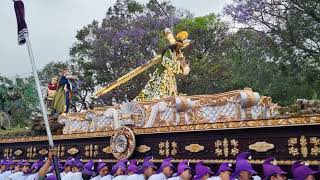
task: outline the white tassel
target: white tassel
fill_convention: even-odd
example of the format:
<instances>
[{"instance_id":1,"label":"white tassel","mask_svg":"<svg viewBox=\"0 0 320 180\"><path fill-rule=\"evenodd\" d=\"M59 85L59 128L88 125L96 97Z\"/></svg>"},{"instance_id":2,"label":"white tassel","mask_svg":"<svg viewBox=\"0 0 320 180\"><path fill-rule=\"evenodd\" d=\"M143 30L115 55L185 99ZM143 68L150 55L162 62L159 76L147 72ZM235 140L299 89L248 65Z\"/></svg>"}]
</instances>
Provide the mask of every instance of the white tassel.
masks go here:
<instances>
[{"instance_id":1,"label":"white tassel","mask_svg":"<svg viewBox=\"0 0 320 180\"><path fill-rule=\"evenodd\" d=\"M232 167L232 164L230 163L229 162L228 167Z\"/></svg>"},{"instance_id":2,"label":"white tassel","mask_svg":"<svg viewBox=\"0 0 320 180\"><path fill-rule=\"evenodd\" d=\"M99 158L98 162L102 162L101 158L100 160Z\"/></svg>"},{"instance_id":3,"label":"white tassel","mask_svg":"<svg viewBox=\"0 0 320 180\"><path fill-rule=\"evenodd\" d=\"M250 161L252 158L251 154L248 158Z\"/></svg>"},{"instance_id":4,"label":"white tassel","mask_svg":"<svg viewBox=\"0 0 320 180\"><path fill-rule=\"evenodd\" d=\"M309 163L307 162L304 163L305 166L309 166Z\"/></svg>"}]
</instances>

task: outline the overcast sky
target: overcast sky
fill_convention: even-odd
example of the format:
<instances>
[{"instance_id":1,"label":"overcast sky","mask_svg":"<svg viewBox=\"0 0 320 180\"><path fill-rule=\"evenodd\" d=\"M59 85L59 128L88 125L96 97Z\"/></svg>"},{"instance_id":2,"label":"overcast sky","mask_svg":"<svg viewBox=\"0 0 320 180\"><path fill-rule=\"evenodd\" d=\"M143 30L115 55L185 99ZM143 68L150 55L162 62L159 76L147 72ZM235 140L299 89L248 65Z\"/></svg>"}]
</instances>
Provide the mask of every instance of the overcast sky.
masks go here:
<instances>
[{"instance_id":1,"label":"overcast sky","mask_svg":"<svg viewBox=\"0 0 320 180\"><path fill-rule=\"evenodd\" d=\"M26 11L26 16L32 47L35 55L35 59L38 69L42 68L47 63L53 61L65 61L69 59L68 53L70 48L75 40L76 31L88 24L94 19L100 21L105 15L106 9L113 4L116 0L24 0ZM1 62L0 69L0 74L8 76L25 75L31 72L31 68L28 57L26 46L17 46L17 27L12 0L0 0L0 20L1 24L0 35L0 58ZM175 6L189 10L196 16L201 16L212 12L219 13L223 10L223 6L231 0L171 0ZM143 3L149 0L136 0Z\"/></svg>"}]
</instances>

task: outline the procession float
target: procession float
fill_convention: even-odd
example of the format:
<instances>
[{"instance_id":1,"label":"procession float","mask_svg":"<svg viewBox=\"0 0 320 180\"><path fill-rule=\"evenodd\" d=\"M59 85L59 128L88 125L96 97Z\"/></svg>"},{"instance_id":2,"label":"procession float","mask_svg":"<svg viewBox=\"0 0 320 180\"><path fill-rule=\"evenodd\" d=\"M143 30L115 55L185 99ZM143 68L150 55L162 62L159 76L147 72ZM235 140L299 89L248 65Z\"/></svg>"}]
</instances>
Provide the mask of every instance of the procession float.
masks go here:
<instances>
[{"instance_id":1,"label":"procession float","mask_svg":"<svg viewBox=\"0 0 320 180\"><path fill-rule=\"evenodd\" d=\"M258 167L266 157L275 156L278 164L288 168L295 160L302 160L313 166L320 165L320 116L318 111L320 103L316 101L298 100L293 109L281 107L274 103L270 97L261 95L249 88L216 94L198 95L189 96L177 93L175 75L188 75L190 70L189 65L182 51L190 43L187 32L181 32L174 36L170 29L165 29L165 35L170 45L161 53L145 64L137 68L95 93L97 98L126 82L155 65L159 65L145 87L137 97L132 101L115 104L111 106L96 107L85 112L69 113L62 113L56 120L61 127L60 134L54 135L57 156L63 161L68 157L81 157L83 161L91 159L96 160L102 159L109 163L113 163L120 159L134 158L142 161L145 156L154 156L153 161L160 163L165 157L172 157L175 163L187 158L192 164L199 161L213 165L223 162L234 163L237 155L244 151L250 151L252 155L250 162ZM4 138L0 140L0 158L10 158L36 160L48 155L47 136L31 136L33 137ZM50 103L56 103L53 96Z\"/></svg>"}]
</instances>

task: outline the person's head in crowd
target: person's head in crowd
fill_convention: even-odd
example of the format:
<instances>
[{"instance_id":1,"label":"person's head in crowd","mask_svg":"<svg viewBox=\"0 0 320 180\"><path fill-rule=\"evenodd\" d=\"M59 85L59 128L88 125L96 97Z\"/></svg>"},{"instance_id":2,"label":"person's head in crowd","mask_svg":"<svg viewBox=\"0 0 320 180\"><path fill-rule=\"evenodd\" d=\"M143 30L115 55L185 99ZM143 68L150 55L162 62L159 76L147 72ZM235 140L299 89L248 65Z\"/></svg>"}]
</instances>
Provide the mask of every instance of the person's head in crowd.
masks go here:
<instances>
[{"instance_id":1,"label":"person's head in crowd","mask_svg":"<svg viewBox=\"0 0 320 180\"><path fill-rule=\"evenodd\" d=\"M114 177L118 176L127 174L126 173L126 162L129 162L126 160L122 160L118 161L112 168L111 173Z\"/></svg>"},{"instance_id":2,"label":"person's head in crowd","mask_svg":"<svg viewBox=\"0 0 320 180\"><path fill-rule=\"evenodd\" d=\"M99 160L99 162L97 166L97 171L98 175L102 177L108 175L109 173L109 169L106 163L101 160Z\"/></svg>"},{"instance_id":3,"label":"person's head in crowd","mask_svg":"<svg viewBox=\"0 0 320 180\"><path fill-rule=\"evenodd\" d=\"M211 171L209 167L205 166L202 161L201 161L197 163L196 166L196 173L194 177L193 176L193 180L207 180L210 176L214 174L215 173Z\"/></svg>"},{"instance_id":4,"label":"person's head in crowd","mask_svg":"<svg viewBox=\"0 0 320 180\"><path fill-rule=\"evenodd\" d=\"M179 177L183 180L191 180L192 178L192 171L190 165L189 167L189 163L188 160L185 160L181 161L178 165L178 167L177 176L181 176Z\"/></svg>"},{"instance_id":5,"label":"person's head in crowd","mask_svg":"<svg viewBox=\"0 0 320 180\"><path fill-rule=\"evenodd\" d=\"M233 172L233 171L232 167L231 169L232 165L231 163L224 162L226 163L222 163L219 167L218 171L217 171L216 175L220 177L221 180L229 180L232 172Z\"/></svg>"},{"instance_id":6,"label":"person's head in crowd","mask_svg":"<svg viewBox=\"0 0 320 180\"><path fill-rule=\"evenodd\" d=\"M30 172L31 165L28 161L24 161L23 160L22 165L21 171L25 174L29 174Z\"/></svg>"},{"instance_id":7,"label":"person's head in crowd","mask_svg":"<svg viewBox=\"0 0 320 180\"><path fill-rule=\"evenodd\" d=\"M156 173L157 169L157 167L152 161L153 157L151 156L147 156L144 160L142 166L142 167L138 173L141 174L143 174L146 179L147 179L151 176Z\"/></svg>"},{"instance_id":8,"label":"person's head in crowd","mask_svg":"<svg viewBox=\"0 0 320 180\"><path fill-rule=\"evenodd\" d=\"M239 154L236 159L236 166L235 171L232 176L232 178L237 178L241 180L248 180L252 179L252 176L257 174L257 173L253 168L251 164L250 164L248 159L251 159L251 156L249 152L243 152Z\"/></svg>"},{"instance_id":9,"label":"person's head in crowd","mask_svg":"<svg viewBox=\"0 0 320 180\"><path fill-rule=\"evenodd\" d=\"M174 169L175 169L172 163L171 164L172 158L167 158L165 159L164 159L158 171L158 173L163 173L166 178L170 178L174 173Z\"/></svg>"},{"instance_id":10,"label":"person's head in crowd","mask_svg":"<svg viewBox=\"0 0 320 180\"><path fill-rule=\"evenodd\" d=\"M285 180L287 179L286 176L287 173L283 171L280 167L276 165L274 157L270 157L266 159L265 159L262 166L263 166L264 178L264 180Z\"/></svg>"},{"instance_id":11,"label":"person's head in crowd","mask_svg":"<svg viewBox=\"0 0 320 180\"><path fill-rule=\"evenodd\" d=\"M320 171L314 171L309 167L307 166L309 165L300 161L294 162L291 168L292 173L294 178L294 180L315 180L315 175L319 174L320 172Z\"/></svg>"}]
</instances>

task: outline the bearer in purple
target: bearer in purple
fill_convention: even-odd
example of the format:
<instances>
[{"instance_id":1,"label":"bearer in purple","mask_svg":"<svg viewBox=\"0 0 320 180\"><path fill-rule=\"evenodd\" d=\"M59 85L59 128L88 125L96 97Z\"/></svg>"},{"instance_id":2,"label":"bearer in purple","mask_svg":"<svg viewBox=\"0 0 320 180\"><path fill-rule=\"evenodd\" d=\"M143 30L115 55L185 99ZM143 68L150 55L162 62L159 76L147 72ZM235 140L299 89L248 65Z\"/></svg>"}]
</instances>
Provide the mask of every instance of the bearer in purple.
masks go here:
<instances>
[{"instance_id":1,"label":"bearer in purple","mask_svg":"<svg viewBox=\"0 0 320 180\"><path fill-rule=\"evenodd\" d=\"M149 156L145 158L143 164L142 163L142 168L139 169L137 173L133 174L128 176L126 180L143 180L147 179L151 176L156 172L157 168L151 160L153 159L152 156Z\"/></svg>"},{"instance_id":2,"label":"bearer in purple","mask_svg":"<svg viewBox=\"0 0 320 180\"><path fill-rule=\"evenodd\" d=\"M190 168L188 160L185 160L181 161L178 165L178 171L175 177L169 178L169 180L190 180L192 179L192 175L191 168Z\"/></svg>"},{"instance_id":3,"label":"bearer in purple","mask_svg":"<svg viewBox=\"0 0 320 180\"><path fill-rule=\"evenodd\" d=\"M296 161L292 166L291 169L294 179L295 180L316 180L315 176L320 173L320 171L314 171L305 164L300 161Z\"/></svg>"},{"instance_id":4,"label":"bearer in purple","mask_svg":"<svg viewBox=\"0 0 320 180\"><path fill-rule=\"evenodd\" d=\"M102 178L110 180L112 179L112 177L109 173L109 169L106 163L101 160L100 159L96 170L97 174L98 175L91 180L101 180Z\"/></svg>"},{"instance_id":5,"label":"bearer in purple","mask_svg":"<svg viewBox=\"0 0 320 180\"><path fill-rule=\"evenodd\" d=\"M31 165L28 161L23 161L22 164L22 170L21 168L22 173L14 179L12 180L26 180L29 175L30 175L30 171Z\"/></svg>"},{"instance_id":6,"label":"bearer in purple","mask_svg":"<svg viewBox=\"0 0 320 180\"><path fill-rule=\"evenodd\" d=\"M24 161L20 160L22 161L17 162L15 165L13 173L10 175L9 175L8 179L12 179L13 180L17 178L15 177L18 177L22 175L24 173L21 172L22 166L22 162Z\"/></svg>"},{"instance_id":7,"label":"bearer in purple","mask_svg":"<svg viewBox=\"0 0 320 180\"><path fill-rule=\"evenodd\" d=\"M11 171L7 171L8 169L8 162L5 160L1 160L0 163L0 180L5 179L10 175L11 175Z\"/></svg>"},{"instance_id":8,"label":"bearer in purple","mask_svg":"<svg viewBox=\"0 0 320 180\"><path fill-rule=\"evenodd\" d=\"M241 180L250 180L253 178L252 176L257 174L257 172L253 169L251 164L249 163L248 159L251 159L250 153L248 152L243 152L239 154L236 159L236 166L235 171L232 176L232 179Z\"/></svg>"},{"instance_id":9,"label":"bearer in purple","mask_svg":"<svg viewBox=\"0 0 320 180\"><path fill-rule=\"evenodd\" d=\"M39 169L43 166L45 162L42 160L37 160L39 161L34 162L31 167L30 171L31 173L26 180L37 180L38 178L38 173Z\"/></svg>"},{"instance_id":10,"label":"bearer in purple","mask_svg":"<svg viewBox=\"0 0 320 180\"><path fill-rule=\"evenodd\" d=\"M232 167L231 169L232 165L233 164L227 162L223 163L222 163L219 168L216 174L217 175L210 178L208 179L211 180L230 180L231 173L233 172Z\"/></svg>"},{"instance_id":11,"label":"bearer in purple","mask_svg":"<svg viewBox=\"0 0 320 180\"><path fill-rule=\"evenodd\" d=\"M286 176L287 173L280 168L280 167L276 165L274 157L270 157L266 159L265 159L263 163L264 180L285 180L287 179Z\"/></svg>"},{"instance_id":12,"label":"bearer in purple","mask_svg":"<svg viewBox=\"0 0 320 180\"><path fill-rule=\"evenodd\" d=\"M162 164L157 173L159 174L155 174L150 177L149 176L149 180L165 180L171 177L172 177L172 176L174 172L174 167L171 162L172 158L166 158L168 159L164 159Z\"/></svg>"},{"instance_id":13,"label":"bearer in purple","mask_svg":"<svg viewBox=\"0 0 320 180\"><path fill-rule=\"evenodd\" d=\"M85 164L84 164L82 172L82 178L83 180L87 180L91 179L94 175L94 163L91 159L90 161ZM80 178L79 178L80 180L82 179Z\"/></svg>"},{"instance_id":14,"label":"bearer in purple","mask_svg":"<svg viewBox=\"0 0 320 180\"><path fill-rule=\"evenodd\" d=\"M113 180L125 180L127 178L126 171L126 163L129 161L127 160L119 160L121 161L117 161L119 162L115 164L112 168L111 173L113 176Z\"/></svg>"},{"instance_id":15,"label":"bearer in purple","mask_svg":"<svg viewBox=\"0 0 320 180\"><path fill-rule=\"evenodd\" d=\"M215 173L211 171L209 167L205 166L202 161L201 161L197 163L196 166L196 174L193 178L193 180L207 180L210 176L214 174Z\"/></svg>"}]
</instances>

